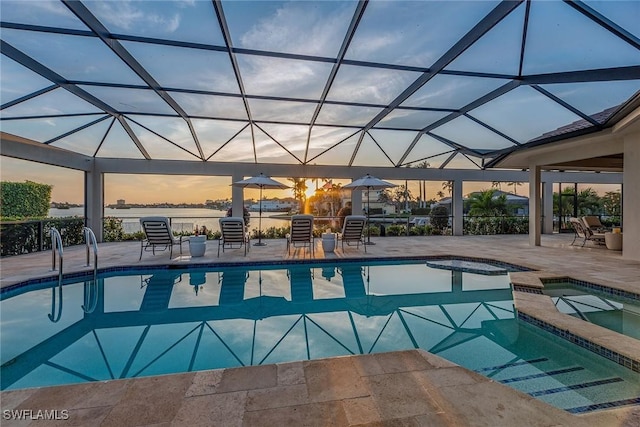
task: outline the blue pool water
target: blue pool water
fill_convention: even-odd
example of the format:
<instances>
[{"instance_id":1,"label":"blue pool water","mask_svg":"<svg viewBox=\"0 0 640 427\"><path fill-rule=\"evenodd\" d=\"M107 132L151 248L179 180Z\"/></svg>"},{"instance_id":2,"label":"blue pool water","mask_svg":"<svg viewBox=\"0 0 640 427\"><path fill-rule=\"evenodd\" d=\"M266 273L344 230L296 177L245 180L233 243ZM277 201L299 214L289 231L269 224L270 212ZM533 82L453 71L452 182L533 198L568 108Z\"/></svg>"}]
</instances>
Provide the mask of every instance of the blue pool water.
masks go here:
<instances>
[{"instance_id":1,"label":"blue pool water","mask_svg":"<svg viewBox=\"0 0 640 427\"><path fill-rule=\"evenodd\" d=\"M636 339L640 339L640 299L620 296L595 290L569 282L546 283L543 292L551 297L559 311L574 316Z\"/></svg>"},{"instance_id":2,"label":"blue pool water","mask_svg":"<svg viewBox=\"0 0 640 427\"><path fill-rule=\"evenodd\" d=\"M203 269L161 269L103 274L97 282L77 280L59 287L52 282L3 291L0 305L1 333L2 390L241 366L421 348L564 409L575 412L640 403L640 375L516 319L508 275L489 267L486 274L474 266L472 274L461 268L428 267L423 261L301 264Z\"/></svg>"}]
</instances>

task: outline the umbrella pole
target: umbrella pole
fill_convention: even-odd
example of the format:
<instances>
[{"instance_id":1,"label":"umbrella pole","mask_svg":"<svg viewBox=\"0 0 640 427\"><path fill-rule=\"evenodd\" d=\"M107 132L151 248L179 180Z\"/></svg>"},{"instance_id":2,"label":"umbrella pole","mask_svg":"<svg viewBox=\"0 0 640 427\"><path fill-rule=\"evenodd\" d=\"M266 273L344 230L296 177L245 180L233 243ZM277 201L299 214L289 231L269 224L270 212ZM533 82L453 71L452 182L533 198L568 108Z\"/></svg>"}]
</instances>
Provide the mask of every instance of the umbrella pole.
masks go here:
<instances>
[{"instance_id":1,"label":"umbrella pole","mask_svg":"<svg viewBox=\"0 0 640 427\"><path fill-rule=\"evenodd\" d=\"M375 245L375 243L371 242L370 237L371 233L370 222L370 191L371 187L367 187L367 242L365 242L365 244L370 245Z\"/></svg>"},{"instance_id":2,"label":"umbrella pole","mask_svg":"<svg viewBox=\"0 0 640 427\"><path fill-rule=\"evenodd\" d=\"M262 207L262 192L263 186L260 186L260 190L259 211L259 229L258 234L259 238L257 243L254 244L254 246L265 246L266 244L261 241L261 227Z\"/></svg>"}]
</instances>

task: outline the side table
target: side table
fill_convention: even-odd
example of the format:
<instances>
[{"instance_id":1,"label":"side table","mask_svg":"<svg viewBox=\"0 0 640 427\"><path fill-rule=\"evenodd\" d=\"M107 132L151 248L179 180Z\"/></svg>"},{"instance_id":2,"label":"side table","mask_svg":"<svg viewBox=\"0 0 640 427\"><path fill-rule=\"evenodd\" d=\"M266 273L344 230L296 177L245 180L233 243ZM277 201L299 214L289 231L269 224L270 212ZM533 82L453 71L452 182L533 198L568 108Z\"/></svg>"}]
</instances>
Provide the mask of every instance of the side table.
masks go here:
<instances>
[{"instance_id":1,"label":"side table","mask_svg":"<svg viewBox=\"0 0 640 427\"><path fill-rule=\"evenodd\" d=\"M336 245L336 234L334 233L322 233L322 243L323 251L326 253L334 252Z\"/></svg>"},{"instance_id":2,"label":"side table","mask_svg":"<svg viewBox=\"0 0 640 427\"><path fill-rule=\"evenodd\" d=\"M189 237L189 241L190 253L192 257L200 257L204 256L206 248L206 236L202 235L198 236L193 236Z\"/></svg>"},{"instance_id":3,"label":"side table","mask_svg":"<svg viewBox=\"0 0 640 427\"><path fill-rule=\"evenodd\" d=\"M621 251L622 249L623 237L623 233L619 233L605 232L605 244L608 250L612 250Z\"/></svg>"}]
</instances>

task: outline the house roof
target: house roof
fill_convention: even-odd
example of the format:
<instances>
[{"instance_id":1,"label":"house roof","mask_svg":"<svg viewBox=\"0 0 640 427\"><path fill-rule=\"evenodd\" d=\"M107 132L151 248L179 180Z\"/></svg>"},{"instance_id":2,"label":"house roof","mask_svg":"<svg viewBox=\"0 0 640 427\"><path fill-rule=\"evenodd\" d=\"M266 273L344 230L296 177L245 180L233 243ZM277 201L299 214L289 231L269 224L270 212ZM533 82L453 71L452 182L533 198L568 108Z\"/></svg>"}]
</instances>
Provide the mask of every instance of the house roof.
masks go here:
<instances>
[{"instance_id":1,"label":"house roof","mask_svg":"<svg viewBox=\"0 0 640 427\"><path fill-rule=\"evenodd\" d=\"M426 160L432 168L482 168L493 158L531 142L554 140L577 131L594 132L615 125L615 106L624 105L640 90L639 2L536 2L514 1L455 2L376 1L304 2L218 1L212 2L2 1L2 130L47 145L97 157L362 166L414 166Z\"/></svg>"}]
</instances>

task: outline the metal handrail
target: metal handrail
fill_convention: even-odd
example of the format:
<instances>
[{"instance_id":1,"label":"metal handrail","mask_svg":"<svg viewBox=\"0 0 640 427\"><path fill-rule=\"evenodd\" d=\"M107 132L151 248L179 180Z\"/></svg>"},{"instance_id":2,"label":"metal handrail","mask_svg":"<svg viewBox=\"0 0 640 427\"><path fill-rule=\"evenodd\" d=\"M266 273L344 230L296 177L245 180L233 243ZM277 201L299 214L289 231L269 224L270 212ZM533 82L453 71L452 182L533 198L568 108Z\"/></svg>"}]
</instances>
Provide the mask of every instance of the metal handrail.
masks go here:
<instances>
[{"instance_id":1,"label":"metal handrail","mask_svg":"<svg viewBox=\"0 0 640 427\"><path fill-rule=\"evenodd\" d=\"M60 264L58 278L58 282L59 302L57 316L55 313L56 298L55 289L52 287L52 303L51 312L47 317L54 323L60 320L62 312L62 289L63 267L63 247L60 232L55 228L51 228L50 234L52 241L52 270L56 271L56 247L57 249L60 260Z\"/></svg>"},{"instance_id":2,"label":"metal handrail","mask_svg":"<svg viewBox=\"0 0 640 427\"><path fill-rule=\"evenodd\" d=\"M84 303L81 307L85 313L92 313L96 308L98 300L97 278L98 258L98 251L96 238L94 232L88 227L83 227L83 231L86 249L86 266L90 266L90 256L91 246L93 247L94 259L93 278L88 287L85 281Z\"/></svg>"},{"instance_id":3,"label":"metal handrail","mask_svg":"<svg viewBox=\"0 0 640 427\"><path fill-rule=\"evenodd\" d=\"M94 273L97 269L98 261L98 249L97 244L96 237L93 231L88 227L83 227L83 232L85 241L86 249L86 258L87 262L86 267L90 266L90 246L92 246L94 251Z\"/></svg>"},{"instance_id":4,"label":"metal handrail","mask_svg":"<svg viewBox=\"0 0 640 427\"><path fill-rule=\"evenodd\" d=\"M60 281L57 287L59 296L58 297L59 302L58 307L57 316L55 308L56 304L56 289L52 287L52 292L51 313L47 315L51 322L55 323L59 321L61 317L63 305L62 290L62 282Z\"/></svg>"},{"instance_id":5,"label":"metal handrail","mask_svg":"<svg viewBox=\"0 0 640 427\"><path fill-rule=\"evenodd\" d=\"M84 286L84 303L81 307L85 313L92 313L97 306L98 300L98 290L97 281L95 277L92 281L89 282L85 281Z\"/></svg>"},{"instance_id":6,"label":"metal handrail","mask_svg":"<svg viewBox=\"0 0 640 427\"><path fill-rule=\"evenodd\" d=\"M62 280L63 260L63 246L60 232L55 228L51 227L50 234L52 242L51 247L52 245L52 271L56 271L56 248L59 255L60 262L59 277L59 282L63 281Z\"/></svg>"}]
</instances>

